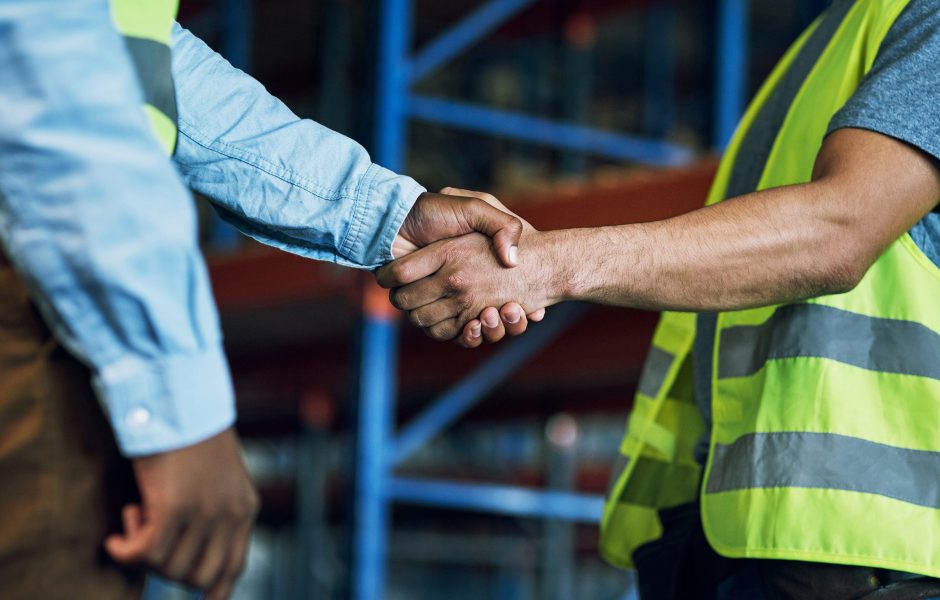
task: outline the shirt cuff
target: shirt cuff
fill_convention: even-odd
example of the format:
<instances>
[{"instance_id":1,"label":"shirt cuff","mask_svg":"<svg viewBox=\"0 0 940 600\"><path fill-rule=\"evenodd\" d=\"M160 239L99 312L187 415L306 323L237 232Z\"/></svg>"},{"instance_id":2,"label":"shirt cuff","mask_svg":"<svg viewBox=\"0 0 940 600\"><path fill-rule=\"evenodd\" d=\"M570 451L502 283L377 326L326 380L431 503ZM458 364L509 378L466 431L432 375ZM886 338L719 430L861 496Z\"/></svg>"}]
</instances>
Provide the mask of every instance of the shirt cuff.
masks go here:
<instances>
[{"instance_id":1,"label":"shirt cuff","mask_svg":"<svg viewBox=\"0 0 940 600\"><path fill-rule=\"evenodd\" d=\"M409 177L399 175L373 163L364 176L353 207L348 232L341 247L342 254L353 264L369 269L377 268L393 260L391 247L406 217L411 210L420 194L427 190Z\"/></svg>"},{"instance_id":2,"label":"shirt cuff","mask_svg":"<svg viewBox=\"0 0 940 600\"><path fill-rule=\"evenodd\" d=\"M93 377L93 385L110 419L120 450L125 456L134 457L166 452L200 442L232 426L236 416L233 387L226 360L221 347L204 353L172 356L156 360L146 360L134 357L124 358L106 367Z\"/></svg>"}]
</instances>

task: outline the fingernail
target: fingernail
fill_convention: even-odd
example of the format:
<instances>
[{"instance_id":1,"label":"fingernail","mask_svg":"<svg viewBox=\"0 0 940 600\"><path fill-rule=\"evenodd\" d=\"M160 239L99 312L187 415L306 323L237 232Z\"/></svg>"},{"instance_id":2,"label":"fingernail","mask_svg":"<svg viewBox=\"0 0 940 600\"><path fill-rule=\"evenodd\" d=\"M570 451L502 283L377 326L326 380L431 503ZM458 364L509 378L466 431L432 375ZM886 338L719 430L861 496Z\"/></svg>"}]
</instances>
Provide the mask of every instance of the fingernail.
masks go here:
<instances>
[{"instance_id":1,"label":"fingernail","mask_svg":"<svg viewBox=\"0 0 940 600\"><path fill-rule=\"evenodd\" d=\"M512 265L519 265L518 258L518 250L517 246L511 246L509 250L509 259Z\"/></svg>"},{"instance_id":2,"label":"fingernail","mask_svg":"<svg viewBox=\"0 0 940 600\"><path fill-rule=\"evenodd\" d=\"M481 327L479 323L472 325L471 328L470 334L472 338L479 338L481 335Z\"/></svg>"},{"instance_id":3,"label":"fingernail","mask_svg":"<svg viewBox=\"0 0 940 600\"><path fill-rule=\"evenodd\" d=\"M483 325L488 328L496 328L499 322L498 318L491 315L488 315L482 319Z\"/></svg>"},{"instance_id":4,"label":"fingernail","mask_svg":"<svg viewBox=\"0 0 940 600\"><path fill-rule=\"evenodd\" d=\"M506 316L506 321L510 324L514 324L518 323L521 317L520 313L517 311L509 311Z\"/></svg>"}]
</instances>

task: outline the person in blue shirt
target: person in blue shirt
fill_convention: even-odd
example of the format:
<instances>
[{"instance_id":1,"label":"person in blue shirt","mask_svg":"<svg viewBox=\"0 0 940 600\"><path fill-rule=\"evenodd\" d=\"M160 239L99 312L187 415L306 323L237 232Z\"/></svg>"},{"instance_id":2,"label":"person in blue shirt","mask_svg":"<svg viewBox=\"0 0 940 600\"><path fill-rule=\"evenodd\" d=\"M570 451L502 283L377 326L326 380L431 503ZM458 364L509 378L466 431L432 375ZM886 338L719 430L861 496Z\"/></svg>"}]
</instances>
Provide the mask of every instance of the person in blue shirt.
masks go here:
<instances>
[{"instance_id":1,"label":"person in blue shirt","mask_svg":"<svg viewBox=\"0 0 940 600\"><path fill-rule=\"evenodd\" d=\"M439 239L478 230L493 238L495 250L507 268L516 263L520 221L478 199L430 194L413 180L375 165L360 145L309 120L299 119L255 80L236 69L178 24L171 33L172 72L176 87L179 133L173 161L167 160L142 110L142 92L123 42L112 21L108 0L20 0L0 3L0 285L0 595L4 598L125 598L140 594L140 577L120 570L98 552L107 532L106 551L120 564L142 566L208 591L209 600L227 597L242 567L258 500L238 453L232 386L205 266L197 246L196 219L188 187L207 196L225 219L256 240L306 257L372 270L403 254ZM129 464L119 454L130 459L140 498L126 484Z\"/></svg>"}]
</instances>

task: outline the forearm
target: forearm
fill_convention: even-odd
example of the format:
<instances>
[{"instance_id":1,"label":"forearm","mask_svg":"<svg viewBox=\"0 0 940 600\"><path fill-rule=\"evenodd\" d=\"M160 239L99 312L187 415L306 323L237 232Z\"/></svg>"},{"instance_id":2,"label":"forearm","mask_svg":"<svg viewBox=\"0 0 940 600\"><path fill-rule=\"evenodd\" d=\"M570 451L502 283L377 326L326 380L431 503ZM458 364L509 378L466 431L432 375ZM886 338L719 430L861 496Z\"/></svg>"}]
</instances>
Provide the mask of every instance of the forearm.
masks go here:
<instances>
[{"instance_id":1,"label":"forearm","mask_svg":"<svg viewBox=\"0 0 940 600\"><path fill-rule=\"evenodd\" d=\"M701 311L728 310L782 303L851 289L880 251L858 242L853 221L820 197L836 191L824 181L755 193L663 221L590 229L570 230L549 235L557 272L553 279L561 288L561 298L648 309Z\"/></svg>"},{"instance_id":2,"label":"forearm","mask_svg":"<svg viewBox=\"0 0 940 600\"><path fill-rule=\"evenodd\" d=\"M235 68L188 31L176 25L172 39L173 73L177 88L180 136L174 160L188 186L208 197L222 216L244 233L270 245L307 257L362 268L374 268L392 259L391 245L404 219L424 189L411 179L391 172L373 163L365 149L353 140L308 119L300 119L253 78Z\"/></svg>"},{"instance_id":3,"label":"forearm","mask_svg":"<svg viewBox=\"0 0 940 600\"><path fill-rule=\"evenodd\" d=\"M845 129L828 135L817 158L813 182L752 193L661 222L600 228L539 232L529 228L520 242L520 265L515 269L498 269L486 251L486 241L473 236L441 242L393 263L378 274L381 285L398 288L392 295L394 305L409 312L409 319L436 339L449 339L485 308L517 301L527 313L567 299L659 310L720 311L783 303L852 289L884 250L937 205L940 194L940 170L933 158L903 143L870 131Z\"/></svg>"}]
</instances>

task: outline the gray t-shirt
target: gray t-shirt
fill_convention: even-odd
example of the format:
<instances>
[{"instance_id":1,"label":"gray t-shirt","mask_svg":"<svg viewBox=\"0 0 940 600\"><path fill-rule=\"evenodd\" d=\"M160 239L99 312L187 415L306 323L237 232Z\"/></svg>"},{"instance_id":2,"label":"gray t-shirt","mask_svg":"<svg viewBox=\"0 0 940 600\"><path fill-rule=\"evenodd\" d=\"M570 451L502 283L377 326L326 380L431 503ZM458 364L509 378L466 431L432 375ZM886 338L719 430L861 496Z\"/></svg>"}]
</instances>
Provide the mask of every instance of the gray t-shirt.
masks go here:
<instances>
[{"instance_id":1,"label":"gray t-shirt","mask_svg":"<svg viewBox=\"0 0 940 600\"><path fill-rule=\"evenodd\" d=\"M908 143L940 160L940 3L935 0L912 0L891 28L883 41L873 66L849 101L833 118L828 132L847 127L871 130ZM926 255L940 266L940 212L936 209L910 230L912 238Z\"/></svg>"},{"instance_id":2,"label":"gray t-shirt","mask_svg":"<svg viewBox=\"0 0 940 600\"><path fill-rule=\"evenodd\" d=\"M853 95L831 121L827 133L842 128L857 128L871 130L905 142L940 160L940 3L936 0L911 0L890 29L883 41L873 65ZM696 401L710 429L711 384L710 379L715 319L699 318L694 350L694 372ZM934 263L940 266L940 206L913 227L910 232L915 243ZM708 432L695 449L697 460L704 464L708 450Z\"/></svg>"}]
</instances>

